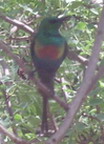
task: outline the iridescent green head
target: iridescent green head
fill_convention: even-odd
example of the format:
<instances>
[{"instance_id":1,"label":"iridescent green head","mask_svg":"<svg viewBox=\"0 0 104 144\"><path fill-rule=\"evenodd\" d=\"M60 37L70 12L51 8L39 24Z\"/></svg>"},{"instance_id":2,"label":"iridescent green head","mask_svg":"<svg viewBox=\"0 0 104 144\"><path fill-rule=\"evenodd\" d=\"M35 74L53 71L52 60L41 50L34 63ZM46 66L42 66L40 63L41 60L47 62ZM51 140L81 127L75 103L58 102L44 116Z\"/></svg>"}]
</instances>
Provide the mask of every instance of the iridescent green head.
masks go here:
<instances>
[{"instance_id":1,"label":"iridescent green head","mask_svg":"<svg viewBox=\"0 0 104 144\"><path fill-rule=\"evenodd\" d=\"M39 27L39 31L43 30L41 31L46 30L46 31L49 30L47 31L52 30L50 31L54 30L54 31L59 29L63 22L64 21L65 21L69 18L67 17L58 18L56 17L50 17L43 19L43 20L40 25Z\"/></svg>"}]
</instances>

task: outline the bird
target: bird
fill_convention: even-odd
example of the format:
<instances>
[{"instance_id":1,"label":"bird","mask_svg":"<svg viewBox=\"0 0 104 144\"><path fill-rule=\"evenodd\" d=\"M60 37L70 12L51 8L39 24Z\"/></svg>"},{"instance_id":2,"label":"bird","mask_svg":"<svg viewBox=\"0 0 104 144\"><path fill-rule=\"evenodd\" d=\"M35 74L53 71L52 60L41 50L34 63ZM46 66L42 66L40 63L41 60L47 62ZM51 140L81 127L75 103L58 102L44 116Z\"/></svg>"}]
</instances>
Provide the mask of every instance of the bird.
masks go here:
<instances>
[{"instance_id":1,"label":"bird","mask_svg":"<svg viewBox=\"0 0 104 144\"><path fill-rule=\"evenodd\" d=\"M53 94L54 96L54 78L57 71L65 58L67 54L67 43L65 39L60 33L60 28L64 21L68 20L68 16L63 16L65 17L47 17L42 20L40 24L37 32L33 37L32 42L31 40L30 50L32 59L40 80L42 84L44 84L50 91L52 96ZM44 94L40 93L43 95L43 113L42 118L41 131L46 132L48 131L47 110L48 100L49 98L43 93Z\"/></svg>"}]
</instances>

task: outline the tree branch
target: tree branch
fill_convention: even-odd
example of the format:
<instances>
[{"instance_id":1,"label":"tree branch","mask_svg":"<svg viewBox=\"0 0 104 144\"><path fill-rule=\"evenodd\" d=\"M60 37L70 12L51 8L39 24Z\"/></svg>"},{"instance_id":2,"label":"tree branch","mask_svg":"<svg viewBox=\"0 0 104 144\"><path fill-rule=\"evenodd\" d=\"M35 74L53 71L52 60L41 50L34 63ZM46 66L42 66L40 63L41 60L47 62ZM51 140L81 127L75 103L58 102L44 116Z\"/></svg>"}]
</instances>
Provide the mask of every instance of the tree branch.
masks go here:
<instances>
[{"instance_id":1,"label":"tree branch","mask_svg":"<svg viewBox=\"0 0 104 144\"><path fill-rule=\"evenodd\" d=\"M34 30L30 27L22 22L18 21L19 20L8 18L10 17L4 16L1 12L0 14L0 18L1 18L7 22L9 22L9 23L14 25L17 26L19 26L17 27L31 34L35 33L34 32Z\"/></svg>"},{"instance_id":2,"label":"tree branch","mask_svg":"<svg viewBox=\"0 0 104 144\"><path fill-rule=\"evenodd\" d=\"M8 47L4 42L0 41L0 49L1 49L10 57L23 69L26 73L27 74L29 74L29 71L26 69L24 61L23 61L18 57L12 53Z\"/></svg>"},{"instance_id":3,"label":"tree branch","mask_svg":"<svg viewBox=\"0 0 104 144\"><path fill-rule=\"evenodd\" d=\"M86 92L87 95L92 89L94 89L95 86L98 80L103 76L104 76L104 66L100 66L98 71L96 75L94 76L92 81L88 88L88 90Z\"/></svg>"},{"instance_id":4,"label":"tree branch","mask_svg":"<svg viewBox=\"0 0 104 144\"><path fill-rule=\"evenodd\" d=\"M67 57L72 60L77 61L82 64L84 65L88 65L88 59L85 58L76 54L74 51L68 50L68 52Z\"/></svg>"},{"instance_id":5,"label":"tree branch","mask_svg":"<svg viewBox=\"0 0 104 144\"><path fill-rule=\"evenodd\" d=\"M31 143L24 140L20 138L19 138L12 133L8 132L6 128L0 124L0 133L2 133L6 135L7 136L16 143L19 144L31 144Z\"/></svg>"},{"instance_id":6,"label":"tree branch","mask_svg":"<svg viewBox=\"0 0 104 144\"><path fill-rule=\"evenodd\" d=\"M9 132L4 126L0 124L0 133L5 135L9 137L9 138L17 144L35 144L39 143L37 144L41 143L41 141L35 138L35 139L28 141L25 140L18 137L12 133Z\"/></svg>"}]
</instances>

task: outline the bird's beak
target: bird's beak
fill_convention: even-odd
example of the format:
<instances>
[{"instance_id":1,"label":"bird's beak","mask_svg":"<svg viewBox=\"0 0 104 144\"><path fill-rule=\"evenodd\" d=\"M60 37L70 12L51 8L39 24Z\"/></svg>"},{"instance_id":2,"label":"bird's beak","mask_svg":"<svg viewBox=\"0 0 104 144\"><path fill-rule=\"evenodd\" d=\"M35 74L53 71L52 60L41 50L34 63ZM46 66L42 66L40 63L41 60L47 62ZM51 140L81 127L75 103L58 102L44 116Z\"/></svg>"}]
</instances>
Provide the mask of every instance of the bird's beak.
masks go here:
<instances>
[{"instance_id":1,"label":"bird's beak","mask_svg":"<svg viewBox=\"0 0 104 144\"><path fill-rule=\"evenodd\" d=\"M73 17L69 16L66 16L64 17L59 18L57 19L61 22L69 20Z\"/></svg>"}]
</instances>

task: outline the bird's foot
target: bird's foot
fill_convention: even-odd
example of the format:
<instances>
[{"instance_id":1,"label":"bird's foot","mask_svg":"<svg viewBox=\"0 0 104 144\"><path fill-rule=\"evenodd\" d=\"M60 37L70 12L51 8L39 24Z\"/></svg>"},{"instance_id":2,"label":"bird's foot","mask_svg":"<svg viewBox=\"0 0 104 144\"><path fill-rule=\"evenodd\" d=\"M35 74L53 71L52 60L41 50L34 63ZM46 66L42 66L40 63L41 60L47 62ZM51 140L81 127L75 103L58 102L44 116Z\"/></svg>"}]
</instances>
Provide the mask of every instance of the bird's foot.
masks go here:
<instances>
[{"instance_id":1,"label":"bird's foot","mask_svg":"<svg viewBox=\"0 0 104 144\"><path fill-rule=\"evenodd\" d=\"M39 130L36 132L39 136L44 137L49 137L56 132L54 131L56 130L52 130L51 129L47 130Z\"/></svg>"}]
</instances>

